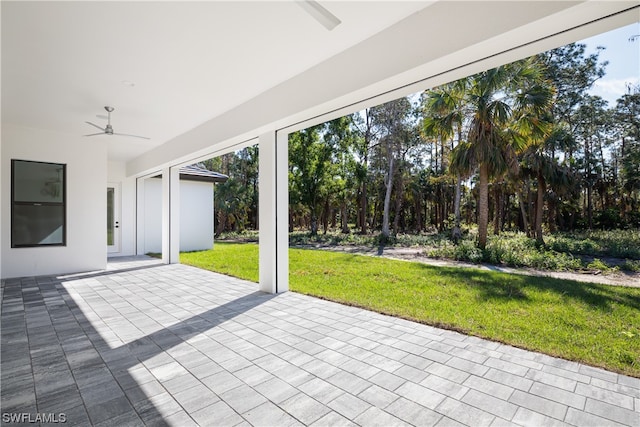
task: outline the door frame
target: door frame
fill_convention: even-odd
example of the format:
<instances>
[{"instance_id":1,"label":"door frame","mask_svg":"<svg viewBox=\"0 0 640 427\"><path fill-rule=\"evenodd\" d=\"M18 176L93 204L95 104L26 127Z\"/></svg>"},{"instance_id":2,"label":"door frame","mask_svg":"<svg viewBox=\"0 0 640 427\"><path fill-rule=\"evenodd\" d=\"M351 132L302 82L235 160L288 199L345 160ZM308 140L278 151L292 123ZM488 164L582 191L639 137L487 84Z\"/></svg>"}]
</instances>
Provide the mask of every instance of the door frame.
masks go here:
<instances>
[{"instance_id":1,"label":"door frame","mask_svg":"<svg viewBox=\"0 0 640 427\"><path fill-rule=\"evenodd\" d=\"M114 229L113 238L113 245L107 245L107 254L112 254L121 252L121 242L122 238L121 227L121 198L120 183L113 183L109 182L106 189L113 188L114 192L113 209L113 219L114 223L113 225ZM106 209L109 209L108 204Z\"/></svg>"}]
</instances>

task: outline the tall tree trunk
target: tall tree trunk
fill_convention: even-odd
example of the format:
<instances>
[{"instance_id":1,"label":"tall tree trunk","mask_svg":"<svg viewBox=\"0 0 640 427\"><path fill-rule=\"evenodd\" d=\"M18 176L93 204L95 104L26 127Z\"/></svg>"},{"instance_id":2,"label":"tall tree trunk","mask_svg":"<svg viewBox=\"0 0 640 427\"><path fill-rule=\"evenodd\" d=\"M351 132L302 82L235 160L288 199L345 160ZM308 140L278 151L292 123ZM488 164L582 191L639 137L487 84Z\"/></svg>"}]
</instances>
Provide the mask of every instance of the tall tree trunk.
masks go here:
<instances>
[{"instance_id":1,"label":"tall tree trunk","mask_svg":"<svg viewBox=\"0 0 640 427\"><path fill-rule=\"evenodd\" d=\"M418 193L415 197L415 203L416 225L416 229L418 232L422 232L423 230L422 207L422 194Z\"/></svg>"},{"instance_id":2,"label":"tall tree trunk","mask_svg":"<svg viewBox=\"0 0 640 427\"><path fill-rule=\"evenodd\" d=\"M360 212L361 217L360 222L361 229L360 233L363 235L367 235L367 184L365 179L362 184L361 198L360 205L361 203Z\"/></svg>"},{"instance_id":3,"label":"tall tree trunk","mask_svg":"<svg viewBox=\"0 0 640 427\"><path fill-rule=\"evenodd\" d=\"M324 205L322 217L323 229L323 234L327 235L326 234L328 229L329 219L330 212L329 199L327 198Z\"/></svg>"},{"instance_id":4,"label":"tall tree trunk","mask_svg":"<svg viewBox=\"0 0 640 427\"><path fill-rule=\"evenodd\" d=\"M538 186L537 191L536 210L535 225L535 231L536 243L539 245L544 245L544 242L542 228L543 213L544 201L544 195L546 191L546 185L545 180L541 172L538 170L537 177L537 182Z\"/></svg>"},{"instance_id":5,"label":"tall tree trunk","mask_svg":"<svg viewBox=\"0 0 640 427\"><path fill-rule=\"evenodd\" d=\"M501 205L502 201L501 194L502 193L500 184L495 182L494 187L494 225L494 229L493 234L498 235L500 231L501 227L501 216L502 214L501 209Z\"/></svg>"},{"instance_id":6,"label":"tall tree trunk","mask_svg":"<svg viewBox=\"0 0 640 427\"><path fill-rule=\"evenodd\" d=\"M518 199L522 217L523 227L527 237L530 237L530 231L528 217L527 210L524 204L524 198L525 200L524 192L520 192L518 195Z\"/></svg>"},{"instance_id":7,"label":"tall tree trunk","mask_svg":"<svg viewBox=\"0 0 640 427\"><path fill-rule=\"evenodd\" d=\"M529 223L530 227L527 232L527 236L530 237L535 235L535 217L533 195L529 181L528 177L526 180L527 202L527 206L528 218L530 219Z\"/></svg>"},{"instance_id":8,"label":"tall tree trunk","mask_svg":"<svg viewBox=\"0 0 640 427\"><path fill-rule=\"evenodd\" d=\"M397 234L399 230L400 219L401 217L403 197L404 187L404 183L402 178L402 174L400 173L397 187L395 193L395 212L393 226L394 233Z\"/></svg>"},{"instance_id":9,"label":"tall tree trunk","mask_svg":"<svg viewBox=\"0 0 640 427\"><path fill-rule=\"evenodd\" d=\"M348 227L347 209L347 205L346 200L342 202L341 211L341 227L342 233L346 234L350 233L349 226Z\"/></svg>"},{"instance_id":10,"label":"tall tree trunk","mask_svg":"<svg viewBox=\"0 0 640 427\"><path fill-rule=\"evenodd\" d=\"M479 172L479 182L478 186L479 191L478 212L478 247L483 250L486 248L489 211L488 194L488 181L489 177L488 166L484 163L480 165Z\"/></svg>"},{"instance_id":11,"label":"tall tree trunk","mask_svg":"<svg viewBox=\"0 0 640 427\"><path fill-rule=\"evenodd\" d=\"M389 211L391 195L393 183L393 178L394 158L391 154L389 162L388 176L385 185L386 188L385 195L383 211L383 215L382 228L381 232L384 237L388 238L390 234L389 223Z\"/></svg>"},{"instance_id":12,"label":"tall tree trunk","mask_svg":"<svg viewBox=\"0 0 640 427\"><path fill-rule=\"evenodd\" d=\"M461 188L462 180L460 175L458 174L456 178L456 183L454 205L454 211L455 219L454 226L452 232L452 239L456 244L461 237L460 221L461 217L460 211L461 193Z\"/></svg>"}]
</instances>

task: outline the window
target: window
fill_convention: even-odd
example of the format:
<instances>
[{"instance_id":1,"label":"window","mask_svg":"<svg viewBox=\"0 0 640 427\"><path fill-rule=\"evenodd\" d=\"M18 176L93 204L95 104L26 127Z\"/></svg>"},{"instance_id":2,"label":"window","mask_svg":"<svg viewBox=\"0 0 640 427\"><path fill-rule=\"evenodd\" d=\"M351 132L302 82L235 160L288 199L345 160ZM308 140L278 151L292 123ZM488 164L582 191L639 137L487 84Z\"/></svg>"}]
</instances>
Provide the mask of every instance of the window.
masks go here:
<instances>
[{"instance_id":1,"label":"window","mask_svg":"<svg viewBox=\"0 0 640 427\"><path fill-rule=\"evenodd\" d=\"M12 248L42 246L66 246L66 165L13 159L11 173L11 236Z\"/></svg>"}]
</instances>

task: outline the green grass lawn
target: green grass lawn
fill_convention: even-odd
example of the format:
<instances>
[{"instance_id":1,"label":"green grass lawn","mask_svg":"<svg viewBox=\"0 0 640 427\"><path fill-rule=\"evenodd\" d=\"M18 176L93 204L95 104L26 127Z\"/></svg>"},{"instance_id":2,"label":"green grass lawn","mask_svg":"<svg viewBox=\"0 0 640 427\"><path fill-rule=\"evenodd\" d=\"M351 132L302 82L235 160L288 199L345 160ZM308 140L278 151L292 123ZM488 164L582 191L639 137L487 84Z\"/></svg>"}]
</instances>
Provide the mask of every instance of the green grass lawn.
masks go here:
<instances>
[{"instance_id":1,"label":"green grass lawn","mask_svg":"<svg viewBox=\"0 0 640 427\"><path fill-rule=\"evenodd\" d=\"M635 376L640 378L640 289L589 284L543 277L522 276L471 269L432 267L424 264L317 250L290 249L290 289L294 291L462 332ZM215 243L215 250L180 254L182 263L257 282L258 278L258 246L254 244Z\"/></svg>"}]
</instances>

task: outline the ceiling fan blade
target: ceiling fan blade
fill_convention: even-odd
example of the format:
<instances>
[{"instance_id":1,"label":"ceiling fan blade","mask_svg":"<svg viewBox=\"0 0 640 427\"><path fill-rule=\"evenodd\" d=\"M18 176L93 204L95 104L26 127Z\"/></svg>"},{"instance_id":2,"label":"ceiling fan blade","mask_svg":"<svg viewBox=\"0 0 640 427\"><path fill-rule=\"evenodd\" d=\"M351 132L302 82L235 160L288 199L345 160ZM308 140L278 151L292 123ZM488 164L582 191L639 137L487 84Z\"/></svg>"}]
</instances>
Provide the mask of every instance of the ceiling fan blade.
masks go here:
<instances>
[{"instance_id":1,"label":"ceiling fan blade","mask_svg":"<svg viewBox=\"0 0 640 427\"><path fill-rule=\"evenodd\" d=\"M137 138L143 139L150 140L150 139L151 138L142 136L129 134L117 133L113 133L113 135L120 136L132 137Z\"/></svg>"},{"instance_id":2,"label":"ceiling fan blade","mask_svg":"<svg viewBox=\"0 0 640 427\"><path fill-rule=\"evenodd\" d=\"M97 133L85 135L82 136L88 137L90 136L105 135L105 132L99 132L101 133Z\"/></svg>"},{"instance_id":3,"label":"ceiling fan blade","mask_svg":"<svg viewBox=\"0 0 640 427\"><path fill-rule=\"evenodd\" d=\"M332 30L342 22L334 15L316 1L314 0L301 0L295 2L329 31Z\"/></svg>"},{"instance_id":4,"label":"ceiling fan blade","mask_svg":"<svg viewBox=\"0 0 640 427\"><path fill-rule=\"evenodd\" d=\"M101 131L105 132L105 129L93 123L87 121L84 123L86 123L97 128L98 129L103 130Z\"/></svg>"}]
</instances>

